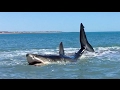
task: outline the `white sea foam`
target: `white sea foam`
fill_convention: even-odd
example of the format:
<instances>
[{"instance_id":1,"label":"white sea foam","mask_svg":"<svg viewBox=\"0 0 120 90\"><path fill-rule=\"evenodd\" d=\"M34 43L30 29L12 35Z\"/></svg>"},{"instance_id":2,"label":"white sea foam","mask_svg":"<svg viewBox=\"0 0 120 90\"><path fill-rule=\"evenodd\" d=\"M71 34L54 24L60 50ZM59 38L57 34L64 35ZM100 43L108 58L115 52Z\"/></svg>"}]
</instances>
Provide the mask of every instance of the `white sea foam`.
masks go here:
<instances>
[{"instance_id":1,"label":"white sea foam","mask_svg":"<svg viewBox=\"0 0 120 90\"><path fill-rule=\"evenodd\" d=\"M91 56L91 58L95 57L99 59L106 60L112 60L110 61L114 60L113 61L117 59L118 60L120 61L120 47L115 46L113 47L98 47L94 48L95 52L94 53L90 52L89 52L84 51L86 52L82 55L86 58L90 58Z\"/></svg>"},{"instance_id":2,"label":"white sea foam","mask_svg":"<svg viewBox=\"0 0 120 90\"><path fill-rule=\"evenodd\" d=\"M39 54L57 54L58 56L58 48L56 49L37 49L23 50L7 51L1 51L0 54L0 62L1 60L0 65L8 64L9 65L13 64L11 65L16 64L14 65L19 64L27 63L26 58L26 56L24 56L28 53ZM110 60L114 60L112 61L116 60L120 61L120 47L116 46L112 46L114 47L96 47L94 48L95 52L91 52L85 51L80 59L89 58L95 58L93 57L104 60L105 59ZM75 55L73 54L79 50L79 48L64 48L66 56L67 55Z\"/></svg>"}]
</instances>

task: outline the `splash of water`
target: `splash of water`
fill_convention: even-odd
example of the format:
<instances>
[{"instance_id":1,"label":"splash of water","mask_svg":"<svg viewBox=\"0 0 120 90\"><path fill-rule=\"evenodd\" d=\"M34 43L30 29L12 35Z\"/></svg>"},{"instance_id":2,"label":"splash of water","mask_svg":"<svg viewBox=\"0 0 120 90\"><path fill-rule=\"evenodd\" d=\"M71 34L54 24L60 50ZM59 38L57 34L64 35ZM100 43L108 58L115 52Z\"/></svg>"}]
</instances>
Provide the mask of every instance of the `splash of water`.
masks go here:
<instances>
[{"instance_id":1,"label":"splash of water","mask_svg":"<svg viewBox=\"0 0 120 90\"><path fill-rule=\"evenodd\" d=\"M0 58L1 56L0 61L0 65L12 65L25 64L27 62L26 59L25 55L28 53L39 54L57 54L58 56L58 48L56 49L39 49L23 50L7 51L0 51ZM93 58L97 58L103 60L105 59L113 61L115 60L120 61L120 47L118 46L115 46L111 47L96 47L94 48L95 52L91 52L85 51L80 59ZM65 48L65 54L68 55L75 55L73 54L79 50L79 48ZM60 64L64 64L66 63L56 62Z\"/></svg>"}]
</instances>

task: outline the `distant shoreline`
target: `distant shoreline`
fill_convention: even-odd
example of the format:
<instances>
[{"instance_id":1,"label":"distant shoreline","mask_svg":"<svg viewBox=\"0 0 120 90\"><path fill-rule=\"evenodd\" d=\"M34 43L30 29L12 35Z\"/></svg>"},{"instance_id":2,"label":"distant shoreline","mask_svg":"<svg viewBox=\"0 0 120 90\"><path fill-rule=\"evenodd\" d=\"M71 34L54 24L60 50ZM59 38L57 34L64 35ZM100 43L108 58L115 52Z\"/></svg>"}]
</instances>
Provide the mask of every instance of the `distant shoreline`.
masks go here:
<instances>
[{"instance_id":1,"label":"distant shoreline","mask_svg":"<svg viewBox=\"0 0 120 90\"><path fill-rule=\"evenodd\" d=\"M22 32L14 31L9 32L7 31L0 31L0 34L26 34L39 33L61 33L63 31L20 31Z\"/></svg>"},{"instance_id":2,"label":"distant shoreline","mask_svg":"<svg viewBox=\"0 0 120 90\"><path fill-rule=\"evenodd\" d=\"M63 33L61 32L67 33L63 31L0 31L0 34L39 34L52 33ZM97 32L101 33L106 32L104 33L112 32L110 33L115 32L120 32L120 31L95 31L91 32L89 31L86 33L99 33ZM72 33L77 33L75 32L69 32ZM78 31L78 33L79 33L79 32Z\"/></svg>"}]
</instances>

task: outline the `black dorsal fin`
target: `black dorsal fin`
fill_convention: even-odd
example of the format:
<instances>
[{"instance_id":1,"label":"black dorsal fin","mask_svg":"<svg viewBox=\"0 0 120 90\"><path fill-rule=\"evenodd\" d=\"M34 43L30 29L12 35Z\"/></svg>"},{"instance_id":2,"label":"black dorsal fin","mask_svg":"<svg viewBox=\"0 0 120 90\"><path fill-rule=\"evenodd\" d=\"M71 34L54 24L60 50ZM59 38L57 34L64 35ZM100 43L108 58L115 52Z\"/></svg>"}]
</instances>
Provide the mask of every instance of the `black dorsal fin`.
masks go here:
<instances>
[{"instance_id":1,"label":"black dorsal fin","mask_svg":"<svg viewBox=\"0 0 120 90\"><path fill-rule=\"evenodd\" d=\"M64 48L62 42L61 42L59 46L59 55L64 55Z\"/></svg>"}]
</instances>

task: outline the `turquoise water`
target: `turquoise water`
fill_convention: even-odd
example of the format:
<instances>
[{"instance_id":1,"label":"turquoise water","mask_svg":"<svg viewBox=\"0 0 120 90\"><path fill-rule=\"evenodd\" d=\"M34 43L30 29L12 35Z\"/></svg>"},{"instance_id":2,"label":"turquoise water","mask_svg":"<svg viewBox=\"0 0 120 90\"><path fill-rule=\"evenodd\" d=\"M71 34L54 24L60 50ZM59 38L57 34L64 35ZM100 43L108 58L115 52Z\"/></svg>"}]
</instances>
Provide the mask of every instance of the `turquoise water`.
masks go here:
<instances>
[{"instance_id":1,"label":"turquoise water","mask_svg":"<svg viewBox=\"0 0 120 90\"><path fill-rule=\"evenodd\" d=\"M66 55L70 55L73 54L78 51L80 47L79 36L79 32L64 32L60 33L56 33L32 34L0 34L0 78L3 79L3 78L10 79L38 79L107 79L111 79L115 78L120 79L120 32L87 32L86 35L89 42L93 47L95 51L94 53L86 51L85 52L78 60L77 62L71 63L62 63L52 64L44 66L32 66L28 65L25 55L28 53L43 54L58 54L58 47L60 42L62 41L64 46L65 52Z\"/></svg>"}]
</instances>

